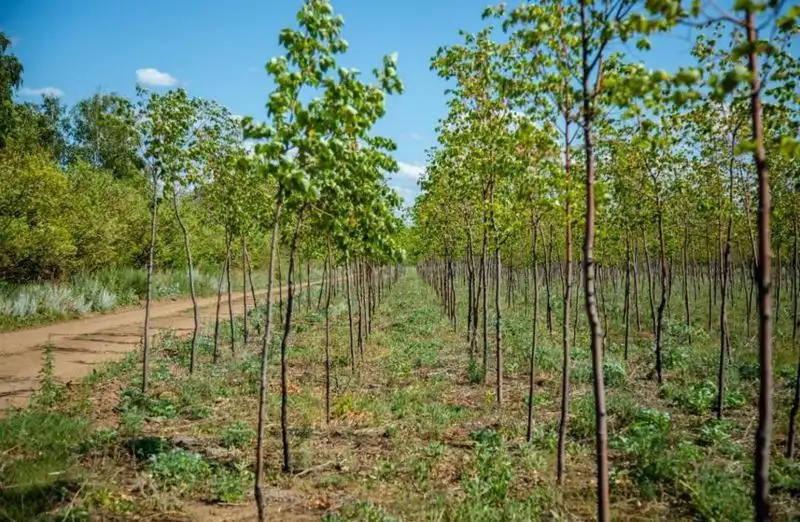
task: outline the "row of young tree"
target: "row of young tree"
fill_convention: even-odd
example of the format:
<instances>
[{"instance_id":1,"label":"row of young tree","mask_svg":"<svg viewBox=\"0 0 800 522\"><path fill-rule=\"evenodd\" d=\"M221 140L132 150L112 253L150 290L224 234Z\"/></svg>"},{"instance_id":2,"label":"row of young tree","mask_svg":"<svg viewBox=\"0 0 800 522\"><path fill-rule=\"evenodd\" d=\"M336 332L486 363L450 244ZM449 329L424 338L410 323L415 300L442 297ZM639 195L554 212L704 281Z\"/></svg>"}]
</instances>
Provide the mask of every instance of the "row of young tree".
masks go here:
<instances>
[{"instance_id":1,"label":"row of young tree","mask_svg":"<svg viewBox=\"0 0 800 522\"><path fill-rule=\"evenodd\" d=\"M232 250L241 248L244 313L242 326L245 342L258 343L262 357L257 434L255 491L260 521L266 518L264 491L264 438L267 419L268 363L272 346L279 345L283 470L292 471L287 421L287 357L304 264L306 307L312 307L311 264L323 267L316 305L326 316L325 360L326 418L330 420L331 374L330 304L338 289L348 303L350 371L356 372L372 327L371 315L391 284L399 278L404 253L399 244L401 198L387 183L384 175L399 169L391 153L397 148L393 140L372 133L373 125L385 114L385 97L404 91L397 73L396 55L386 56L373 71L374 82L364 82L358 70L339 65L349 46L341 34L344 22L327 0L306 0L297 14L298 28L284 28L278 37L285 54L272 58L265 66L273 88L266 99L266 122L236 117L218 102L194 98L182 89L156 93L137 88L138 100L134 103L114 95L99 95L79 103L67 120L73 130L58 144L45 147L57 170L70 172L79 161L112 173L115 179L130 179L147 197L147 219L135 233L148 238L143 259L148 271L144 326L141 390L145 397L149 386L149 359L152 349L151 305L153 272L161 245L159 238L163 207L169 207L178 226L194 312L189 369L193 374L199 364L198 345L201 324L194 282L195 232L184 220L187 201L201 207L216 234L217 256L221 263L214 338L213 363L220 359L220 321L223 283L227 283L231 352L235 352L233 311L230 305ZM257 339L248 322L248 248L261 239L267 276L266 297L278 293L280 335L273 334L273 299L265 298L265 321ZM11 104L11 110L3 114L3 154L24 156L37 147L21 144L19 113L26 111L45 119L50 107L61 107L56 99L46 98L42 106ZM3 54L4 67L15 73L8 82L8 99L20 85L22 69L12 55ZM288 255L284 288L274 288L282 252ZM47 121L54 132L63 118L56 116ZM251 276L249 286L253 307L258 302ZM4 36L0 46L4 54L9 44Z\"/></svg>"},{"instance_id":2,"label":"row of young tree","mask_svg":"<svg viewBox=\"0 0 800 522\"><path fill-rule=\"evenodd\" d=\"M754 500L756 520L770 519L768 476L773 416L772 400L773 287L790 286L791 339L797 334L798 150L800 62L790 48L800 10L777 2L736 2L731 13L693 1L689 7L670 0L641 3L630 0L551 0L487 8L483 16L498 22L474 34L462 33L463 43L438 49L431 68L450 81L448 114L440 123L438 145L429 152L428 165L413 212L412 252L424 277L436 288L452 326L465 329L470 356L479 360L485 381L494 351L494 398L499 408L504 400L502 310L515 302L514 292L532 296L532 338L529 373L528 440L531 436L540 291L543 282L547 329L560 327L563 358L556 480L559 487L565 482L570 389L570 354L581 317L588 323L596 417L597 519L610 519L608 438L603 370L604 349L609 339L623 343L627 360L632 323L637 330L653 328L653 376L660 386L664 380L664 324L671 295L681 291L687 332L699 326L696 309L708 310L708 331L719 335L717 418L723 416L726 365L739 346L732 346L728 316L730 305L745 303L747 336L757 329L760 388L755 446ZM650 69L626 59L623 49L631 45L644 52L664 36L687 26L696 28L691 63L672 72ZM800 363L785 453L793 456L796 417L800 403ZM467 290L466 324L458 325L456 288L462 278ZM618 287L625 300L620 308L605 301L616 298Z\"/></svg>"}]
</instances>

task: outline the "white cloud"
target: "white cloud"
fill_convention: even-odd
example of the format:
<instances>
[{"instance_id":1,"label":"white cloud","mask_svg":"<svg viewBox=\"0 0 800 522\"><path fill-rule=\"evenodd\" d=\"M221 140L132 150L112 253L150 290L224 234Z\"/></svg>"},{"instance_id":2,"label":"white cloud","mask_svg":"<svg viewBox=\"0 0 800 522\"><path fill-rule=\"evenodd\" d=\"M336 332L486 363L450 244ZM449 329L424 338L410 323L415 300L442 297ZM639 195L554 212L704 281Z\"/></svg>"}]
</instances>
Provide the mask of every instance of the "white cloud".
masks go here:
<instances>
[{"instance_id":1,"label":"white cloud","mask_svg":"<svg viewBox=\"0 0 800 522\"><path fill-rule=\"evenodd\" d=\"M398 192L398 193L404 201L405 206L409 207L413 205L415 201L416 197L419 193L419 190L410 189L405 187L394 185L390 185L390 189L391 188Z\"/></svg>"},{"instance_id":2,"label":"white cloud","mask_svg":"<svg viewBox=\"0 0 800 522\"><path fill-rule=\"evenodd\" d=\"M14 36L12 36L8 38L9 41L11 46L15 46L18 45L21 40L21 38Z\"/></svg>"},{"instance_id":3,"label":"white cloud","mask_svg":"<svg viewBox=\"0 0 800 522\"><path fill-rule=\"evenodd\" d=\"M423 166L407 163L402 161L398 161L399 173L404 176L415 179L419 179L425 171L425 169Z\"/></svg>"},{"instance_id":4,"label":"white cloud","mask_svg":"<svg viewBox=\"0 0 800 522\"><path fill-rule=\"evenodd\" d=\"M248 66L248 71L251 72L257 72L261 69L258 67L254 66L250 66L249 68Z\"/></svg>"},{"instance_id":5,"label":"white cloud","mask_svg":"<svg viewBox=\"0 0 800 522\"><path fill-rule=\"evenodd\" d=\"M417 141L422 140L422 135L418 133L411 133L407 136L411 139Z\"/></svg>"},{"instance_id":6,"label":"white cloud","mask_svg":"<svg viewBox=\"0 0 800 522\"><path fill-rule=\"evenodd\" d=\"M35 89L24 87L19 90L19 94L23 96L37 97L38 96L46 96L61 97L65 94L62 90L55 87L46 87Z\"/></svg>"},{"instance_id":7,"label":"white cloud","mask_svg":"<svg viewBox=\"0 0 800 522\"><path fill-rule=\"evenodd\" d=\"M177 79L168 73L160 71L154 68L145 68L136 70L136 76L138 84L156 86L164 86L168 87L177 84Z\"/></svg>"}]
</instances>

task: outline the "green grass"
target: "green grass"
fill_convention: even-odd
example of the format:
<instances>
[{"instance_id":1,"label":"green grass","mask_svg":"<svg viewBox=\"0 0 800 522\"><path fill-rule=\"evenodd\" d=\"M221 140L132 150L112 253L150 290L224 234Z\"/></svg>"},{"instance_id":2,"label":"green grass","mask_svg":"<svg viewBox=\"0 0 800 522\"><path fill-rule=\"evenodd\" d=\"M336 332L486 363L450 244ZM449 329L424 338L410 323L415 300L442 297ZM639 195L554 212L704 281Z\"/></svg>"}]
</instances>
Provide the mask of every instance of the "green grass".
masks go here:
<instances>
[{"instance_id":1,"label":"green grass","mask_svg":"<svg viewBox=\"0 0 800 522\"><path fill-rule=\"evenodd\" d=\"M0 332L47 324L92 313L106 313L122 307L139 306L145 298L147 289L147 277L145 269L128 268L110 268L86 275L76 275L65 281L22 284L5 284L0 280ZM156 271L153 278L153 299L160 300L186 298L190 295L187 270ZM213 296L217 291L219 274L215 270L194 269L195 292L199 297ZM242 292L242 273L235 270L231 274L233 292ZM266 275L262 272L253 272L253 285L258 289L266 288ZM311 272L312 281L320 277L319 268L315 267Z\"/></svg>"},{"instance_id":2,"label":"green grass","mask_svg":"<svg viewBox=\"0 0 800 522\"><path fill-rule=\"evenodd\" d=\"M573 366L567 453L567 483L560 493L554 483L560 385L560 328L549 333L540 314L533 438L525 443L530 310L519 303L505 311L505 403L501 409L495 404L492 343L486 382L482 383L482 349L471 359L461 327L456 333L442 315L433 290L410 272L391 291L374 314L373 331L353 375L350 370L346 308L340 292L332 308L332 422L326 426L324 414L323 340L324 317L301 301L289 351L289 437L294 463L293 475L281 474L280 414L278 361L279 329L271 347L265 454L266 476L273 514L291 520L294 515L329 520L390 520L503 521L548 519L587 520L594 517L594 406L585 325L580 329L572 355ZM141 396L139 369L133 356L87 376L86 386L69 390L56 388L38 398L35 407L8 415L0 424L0 443L5 519L41 520L53 515L74 517L157 517L214 504L232 517L252 511L253 450L260 364L257 339L244 348L240 318L236 318L237 357L227 351L227 327L223 328L223 360L211 365L210 329L204 327L197 373L188 375L188 340L168 332L157 340L151 365L151 390ZM666 382L660 389L653 378L652 341L646 332L633 334L628 362L624 360L619 326L612 321L603 370L607 386L612 506L615 519L743 520L751 517L752 425L757 387L754 352L747 340L734 336L735 357L726 377L725 419L713 420L715 357L718 349L713 335L690 332L672 318L665 334ZM771 470L776 520L800 511L800 466L776 457ZM775 454L780 452L793 373L777 370ZM779 334L775 352L779 368L788 367L790 340ZM465 323L463 288L459 288L460 324ZM263 322L263 310L252 310L252 322ZM96 401L87 407L87 393Z\"/></svg>"}]
</instances>

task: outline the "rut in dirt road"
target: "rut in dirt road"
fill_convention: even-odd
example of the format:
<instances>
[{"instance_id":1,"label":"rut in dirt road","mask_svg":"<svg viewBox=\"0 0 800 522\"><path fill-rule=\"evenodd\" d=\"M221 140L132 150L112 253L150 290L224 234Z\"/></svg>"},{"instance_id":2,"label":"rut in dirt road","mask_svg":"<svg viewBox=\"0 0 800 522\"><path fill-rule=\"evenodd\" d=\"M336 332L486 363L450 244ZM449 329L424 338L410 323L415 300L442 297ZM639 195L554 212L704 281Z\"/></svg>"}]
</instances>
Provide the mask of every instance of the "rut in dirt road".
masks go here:
<instances>
[{"instance_id":1,"label":"rut in dirt road","mask_svg":"<svg viewBox=\"0 0 800 522\"><path fill-rule=\"evenodd\" d=\"M46 326L0 334L0 359L2 363L0 370L0 415L9 406L23 406L39 385L39 378L44 358L44 346L50 342L53 347L54 365L53 374L58 381L67 382L87 375L95 364L122 358L126 353L136 349L141 341L144 316L144 308L88 318L78 319ZM189 299L173 302L155 303L151 309L152 325L155 332L168 329L180 332L190 332L193 327L192 305ZM213 320L217 296L198 300L202 321ZM236 315L242 314L242 299L240 295L232 300ZM275 288L272 297L277 297L279 291ZM223 295L223 304L227 304L227 297ZM252 307L251 299L248 295L248 306ZM266 291L256 294L262 297Z\"/></svg>"}]
</instances>

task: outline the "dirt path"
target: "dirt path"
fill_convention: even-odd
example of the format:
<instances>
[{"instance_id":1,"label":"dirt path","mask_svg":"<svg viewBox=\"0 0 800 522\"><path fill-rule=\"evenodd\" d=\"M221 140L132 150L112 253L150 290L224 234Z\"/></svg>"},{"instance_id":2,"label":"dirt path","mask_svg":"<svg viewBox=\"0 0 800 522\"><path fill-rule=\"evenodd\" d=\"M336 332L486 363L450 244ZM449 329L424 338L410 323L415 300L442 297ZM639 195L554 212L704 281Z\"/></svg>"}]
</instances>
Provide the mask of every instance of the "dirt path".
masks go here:
<instances>
[{"instance_id":1,"label":"dirt path","mask_svg":"<svg viewBox=\"0 0 800 522\"><path fill-rule=\"evenodd\" d=\"M54 376L63 383L82 377L90 372L93 365L106 361L123 358L124 354L136 348L141 339L144 320L144 308L115 313L68 321L47 326L4 333L0 333L0 416L8 405L22 406L26 403L30 395L38 386L38 376L42 367L44 351L43 346L49 342L54 346ZM191 332L194 325L191 299L184 299L179 301L155 303L151 310L151 322L154 333L162 329ZM202 322L213 319L216 307L216 296L198 299ZM241 314L243 310L241 294L234 294L233 303L234 313ZM227 317L227 297L223 297L223 312ZM266 291L256 294L259 300L264 298ZM248 294L248 306L252 306L252 297ZM278 293L277 289L272 293L276 298Z\"/></svg>"}]
</instances>

